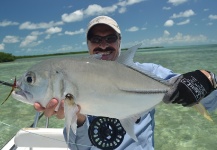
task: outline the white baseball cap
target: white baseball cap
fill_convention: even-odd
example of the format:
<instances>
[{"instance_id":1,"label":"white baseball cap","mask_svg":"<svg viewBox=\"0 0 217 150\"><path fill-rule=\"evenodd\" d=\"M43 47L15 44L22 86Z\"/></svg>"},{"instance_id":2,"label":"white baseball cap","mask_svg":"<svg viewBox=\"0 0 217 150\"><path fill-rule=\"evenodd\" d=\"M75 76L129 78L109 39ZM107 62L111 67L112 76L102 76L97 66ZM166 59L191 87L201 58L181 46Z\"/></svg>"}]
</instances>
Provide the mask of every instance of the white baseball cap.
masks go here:
<instances>
[{"instance_id":1,"label":"white baseball cap","mask_svg":"<svg viewBox=\"0 0 217 150\"><path fill-rule=\"evenodd\" d=\"M94 25L100 24L104 24L109 26L115 30L118 34L122 34L121 33L120 29L116 21L113 19L107 16L99 16L95 18L90 21L87 28L87 36L89 31Z\"/></svg>"}]
</instances>

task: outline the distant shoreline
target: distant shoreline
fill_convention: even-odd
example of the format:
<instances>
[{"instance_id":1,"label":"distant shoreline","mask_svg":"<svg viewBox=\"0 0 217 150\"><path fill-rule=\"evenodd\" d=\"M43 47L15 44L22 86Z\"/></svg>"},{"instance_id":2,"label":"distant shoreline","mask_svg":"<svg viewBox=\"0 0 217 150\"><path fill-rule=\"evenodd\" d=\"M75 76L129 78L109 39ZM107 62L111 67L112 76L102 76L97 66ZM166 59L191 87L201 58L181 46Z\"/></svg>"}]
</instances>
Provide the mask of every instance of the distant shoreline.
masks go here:
<instances>
[{"instance_id":1,"label":"distant shoreline","mask_svg":"<svg viewBox=\"0 0 217 150\"><path fill-rule=\"evenodd\" d=\"M15 55L16 59L27 58L42 57L51 56L66 55L79 54L85 54L89 52L87 51L80 51L78 52L73 52L59 53L49 54L35 55L20 56L16 56ZM153 47L149 47L137 48L140 49L150 49L161 48L165 48L162 46L157 46ZM122 48L124 49L120 49L122 50L126 50L129 48Z\"/></svg>"},{"instance_id":2,"label":"distant shoreline","mask_svg":"<svg viewBox=\"0 0 217 150\"><path fill-rule=\"evenodd\" d=\"M18 56L14 56L11 54L4 53L0 53L0 57L3 59L0 59L0 63L9 62L15 61L16 59L31 58L41 57L54 56L67 55L82 54L86 54L89 52L87 51L80 51L78 52L72 52L60 53L48 54L34 55ZM137 48L140 49L152 49L161 48L165 48L162 46L157 46L153 47L147 47ZM128 49L129 48L124 48L122 49L123 51Z\"/></svg>"}]
</instances>

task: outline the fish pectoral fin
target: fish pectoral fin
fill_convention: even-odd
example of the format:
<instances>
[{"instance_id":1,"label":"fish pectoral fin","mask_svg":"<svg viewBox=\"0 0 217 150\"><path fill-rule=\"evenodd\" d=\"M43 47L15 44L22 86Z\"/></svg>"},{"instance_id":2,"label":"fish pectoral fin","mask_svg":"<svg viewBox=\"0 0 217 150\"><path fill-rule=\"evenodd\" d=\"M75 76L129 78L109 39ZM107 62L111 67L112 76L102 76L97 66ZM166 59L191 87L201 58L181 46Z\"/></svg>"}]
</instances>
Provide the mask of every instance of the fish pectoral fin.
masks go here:
<instances>
[{"instance_id":1,"label":"fish pectoral fin","mask_svg":"<svg viewBox=\"0 0 217 150\"><path fill-rule=\"evenodd\" d=\"M128 133L128 134L134 141L138 142L138 140L135 134L134 129L134 125L136 121L140 118L140 115L135 115L135 116L128 118L124 119L120 119L121 124L124 129L125 129L126 133Z\"/></svg>"}]
</instances>

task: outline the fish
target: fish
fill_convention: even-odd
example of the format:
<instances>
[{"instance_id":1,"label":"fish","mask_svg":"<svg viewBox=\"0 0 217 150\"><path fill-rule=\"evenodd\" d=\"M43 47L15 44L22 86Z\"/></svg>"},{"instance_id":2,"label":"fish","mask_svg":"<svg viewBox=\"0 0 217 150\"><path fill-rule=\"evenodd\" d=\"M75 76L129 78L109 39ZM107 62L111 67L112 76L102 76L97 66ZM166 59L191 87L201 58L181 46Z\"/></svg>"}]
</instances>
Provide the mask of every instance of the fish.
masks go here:
<instances>
[{"instance_id":1,"label":"fish","mask_svg":"<svg viewBox=\"0 0 217 150\"><path fill-rule=\"evenodd\" d=\"M133 60L136 50L142 45L138 44L125 51L123 51L116 61L112 61L100 60L98 55L97 57L93 56L80 58L69 57L65 58L52 58L38 63L29 68L16 82L16 89L12 93L13 98L22 102L32 105L36 102L40 103L44 108L53 97L59 100L65 99L64 107L65 109L65 121L67 133L67 139L68 139L70 128L76 134L77 125L76 120L76 114L78 110L77 104L81 107L80 113L87 115L101 116L118 119L123 127L130 137L136 141L138 141L133 129L136 120L149 111L162 101L164 95L170 87L170 83L141 68L134 63ZM57 110L59 106L55 109Z\"/></svg>"},{"instance_id":2,"label":"fish","mask_svg":"<svg viewBox=\"0 0 217 150\"><path fill-rule=\"evenodd\" d=\"M133 59L136 51L141 44L138 44L123 52L116 61L112 61L100 60L93 57L74 58L74 57L48 59L38 63L29 68L16 82L16 89L12 93L13 98L22 102L33 105L36 101L45 107L51 99L55 97L59 100L65 99L65 95L69 93L73 95L74 103L81 106L80 113L96 116L102 116L119 119L123 127L132 138L137 141L137 139L133 131L134 120L139 118L143 114L154 108L157 104L161 102L165 92L168 90L168 85L166 82L152 74L140 68L134 64ZM67 124L71 123L71 127L75 127L76 121L70 121L66 120ZM75 132L76 128L72 128L73 132ZM65 111L65 115L70 112ZM78 109L75 106L74 109Z\"/></svg>"}]
</instances>

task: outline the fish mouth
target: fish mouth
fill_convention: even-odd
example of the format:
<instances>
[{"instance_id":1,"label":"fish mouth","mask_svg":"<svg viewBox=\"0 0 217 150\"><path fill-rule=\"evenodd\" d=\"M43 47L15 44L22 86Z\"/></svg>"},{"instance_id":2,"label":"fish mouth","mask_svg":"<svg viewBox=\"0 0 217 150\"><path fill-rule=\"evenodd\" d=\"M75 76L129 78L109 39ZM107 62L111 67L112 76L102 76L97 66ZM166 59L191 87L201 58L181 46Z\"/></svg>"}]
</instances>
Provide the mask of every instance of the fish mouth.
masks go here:
<instances>
[{"instance_id":1,"label":"fish mouth","mask_svg":"<svg viewBox=\"0 0 217 150\"><path fill-rule=\"evenodd\" d=\"M12 96L13 98L25 103L31 104L32 103L28 100L33 98L32 94L26 91L19 88L18 88L12 92Z\"/></svg>"}]
</instances>

